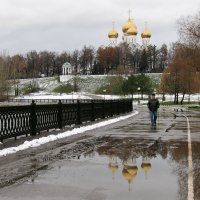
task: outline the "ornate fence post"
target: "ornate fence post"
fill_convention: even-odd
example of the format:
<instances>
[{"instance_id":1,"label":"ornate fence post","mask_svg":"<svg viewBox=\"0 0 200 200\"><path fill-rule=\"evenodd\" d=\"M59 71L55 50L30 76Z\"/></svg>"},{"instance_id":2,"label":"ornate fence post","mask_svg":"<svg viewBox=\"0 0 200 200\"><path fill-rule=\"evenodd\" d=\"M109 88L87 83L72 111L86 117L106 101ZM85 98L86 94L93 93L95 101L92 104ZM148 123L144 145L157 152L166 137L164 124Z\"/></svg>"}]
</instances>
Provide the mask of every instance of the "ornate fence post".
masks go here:
<instances>
[{"instance_id":1,"label":"ornate fence post","mask_svg":"<svg viewBox=\"0 0 200 200\"><path fill-rule=\"evenodd\" d=\"M127 100L123 99L123 113L126 113L127 111L126 107L127 103Z\"/></svg>"},{"instance_id":2,"label":"ornate fence post","mask_svg":"<svg viewBox=\"0 0 200 200\"><path fill-rule=\"evenodd\" d=\"M130 99L128 102L128 112L132 112L133 110L133 101Z\"/></svg>"},{"instance_id":3,"label":"ornate fence post","mask_svg":"<svg viewBox=\"0 0 200 200\"><path fill-rule=\"evenodd\" d=\"M77 100L77 123L79 126L82 122L81 121L81 105L80 100Z\"/></svg>"},{"instance_id":4,"label":"ornate fence post","mask_svg":"<svg viewBox=\"0 0 200 200\"><path fill-rule=\"evenodd\" d=\"M36 105L34 100L32 100L31 106L30 121L30 127L31 131L30 129L31 135L32 136L36 135L36 128L37 122L36 109Z\"/></svg>"},{"instance_id":5,"label":"ornate fence post","mask_svg":"<svg viewBox=\"0 0 200 200\"><path fill-rule=\"evenodd\" d=\"M58 128L61 129L63 128L63 115L62 108L62 104L61 100L59 100L58 105L58 119L57 117L58 123Z\"/></svg>"},{"instance_id":6,"label":"ornate fence post","mask_svg":"<svg viewBox=\"0 0 200 200\"><path fill-rule=\"evenodd\" d=\"M105 100L103 100L102 105L102 119L105 119Z\"/></svg>"},{"instance_id":7,"label":"ornate fence post","mask_svg":"<svg viewBox=\"0 0 200 200\"><path fill-rule=\"evenodd\" d=\"M111 98L110 105L110 115L112 118L113 114L113 100Z\"/></svg>"},{"instance_id":8,"label":"ornate fence post","mask_svg":"<svg viewBox=\"0 0 200 200\"><path fill-rule=\"evenodd\" d=\"M94 100L92 100L91 103L91 121L95 121L95 107L94 109L95 105Z\"/></svg>"},{"instance_id":9,"label":"ornate fence post","mask_svg":"<svg viewBox=\"0 0 200 200\"><path fill-rule=\"evenodd\" d=\"M117 101L117 115L120 115L121 105L122 107L121 103L121 99Z\"/></svg>"}]
</instances>

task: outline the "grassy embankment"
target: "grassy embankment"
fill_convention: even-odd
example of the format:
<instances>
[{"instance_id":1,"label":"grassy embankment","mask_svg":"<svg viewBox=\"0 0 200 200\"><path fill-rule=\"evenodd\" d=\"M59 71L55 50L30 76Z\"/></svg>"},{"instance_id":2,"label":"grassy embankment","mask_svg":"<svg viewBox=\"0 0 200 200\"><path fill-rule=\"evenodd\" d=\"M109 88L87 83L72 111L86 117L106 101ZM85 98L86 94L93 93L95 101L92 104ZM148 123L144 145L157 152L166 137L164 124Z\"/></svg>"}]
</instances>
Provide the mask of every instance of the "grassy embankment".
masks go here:
<instances>
[{"instance_id":1,"label":"grassy embankment","mask_svg":"<svg viewBox=\"0 0 200 200\"><path fill-rule=\"evenodd\" d=\"M199 103L197 102L193 102L193 101L189 103L187 102L183 102L182 104L178 103L180 104L176 104L173 102L160 102L161 105L166 106L191 106L195 105L195 106Z\"/></svg>"},{"instance_id":2,"label":"grassy embankment","mask_svg":"<svg viewBox=\"0 0 200 200\"><path fill-rule=\"evenodd\" d=\"M188 107L188 109L199 111L200 111L200 103L198 102L193 102L187 103L189 102L183 102L183 104L176 104L173 102L161 102L160 104L164 106L181 106Z\"/></svg>"}]
</instances>

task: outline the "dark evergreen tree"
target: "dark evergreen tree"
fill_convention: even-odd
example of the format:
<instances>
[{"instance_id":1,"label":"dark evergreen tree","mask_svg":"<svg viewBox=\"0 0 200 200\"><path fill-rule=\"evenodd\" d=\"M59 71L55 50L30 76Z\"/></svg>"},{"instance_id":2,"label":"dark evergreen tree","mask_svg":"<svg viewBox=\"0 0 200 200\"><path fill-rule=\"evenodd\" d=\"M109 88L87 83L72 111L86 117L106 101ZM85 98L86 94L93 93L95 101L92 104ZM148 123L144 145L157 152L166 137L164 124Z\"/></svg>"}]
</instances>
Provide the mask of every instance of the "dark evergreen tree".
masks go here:
<instances>
[{"instance_id":1,"label":"dark evergreen tree","mask_svg":"<svg viewBox=\"0 0 200 200\"><path fill-rule=\"evenodd\" d=\"M147 72L148 68L148 59L146 50L144 50L146 49L142 50L141 55L139 66L139 70L141 70L138 72L143 73Z\"/></svg>"}]
</instances>

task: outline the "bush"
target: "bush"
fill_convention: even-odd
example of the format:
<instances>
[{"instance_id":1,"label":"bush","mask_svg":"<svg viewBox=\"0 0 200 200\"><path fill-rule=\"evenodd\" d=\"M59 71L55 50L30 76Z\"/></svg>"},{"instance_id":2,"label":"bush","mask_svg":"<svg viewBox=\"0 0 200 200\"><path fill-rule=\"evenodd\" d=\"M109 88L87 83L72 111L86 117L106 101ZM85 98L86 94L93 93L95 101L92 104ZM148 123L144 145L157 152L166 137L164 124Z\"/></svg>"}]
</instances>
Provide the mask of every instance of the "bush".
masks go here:
<instances>
[{"instance_id":1,"label":"bush","mask_svg":"<svg viewBox=\"0 0 200 200\"><path fill-rule=\"evenodd\" d=\"M148 94L150 95L154 90L154 89L156 86L155 82L148 76L147 76L144 74L139 74L137 75L133 75L128 77L128 79L124 81L123 90L125 94L131 94L133 99L133 94L140 93L141 95L142 100L144 94Z\"/></svg>"},{"instance_id":2,"label":"bush","mask_svg":"<svg viewBox=\"0 0 200 200\"><path fill-rule=\"evenodd\" d=\"M24 87L20 89L19 93L26 95L27 94L37 92L39 91L39 87L36 85L28 85L24 86Z\"/></svg>"},{"instance_id":3,"label":"bush","mask_svg":"<svg viewBox=\"0 0 200 200\"><path fill-rule=\"evenodd\" d=\"M112 76L114 77L109 77L108 82L106 85L103 85L96 90L95 93L96 94L104 94L104 92L102 91L106 90L105 94L107 94L120 95L124 93L123 91L123 87L124 79L120 76Z\"/></svg>"},{"instance_id":4,"label":"bush","mask_svg":"<svg viewBox=\"0 0 200 200\"><path fill-rule=\"evenodd\" d=\"M69 84L64 84L66 85L61 85L57 87L53 90L53 92L58 93L69 93L73 91L73 86Z\"/></svg>"}]
</instances>

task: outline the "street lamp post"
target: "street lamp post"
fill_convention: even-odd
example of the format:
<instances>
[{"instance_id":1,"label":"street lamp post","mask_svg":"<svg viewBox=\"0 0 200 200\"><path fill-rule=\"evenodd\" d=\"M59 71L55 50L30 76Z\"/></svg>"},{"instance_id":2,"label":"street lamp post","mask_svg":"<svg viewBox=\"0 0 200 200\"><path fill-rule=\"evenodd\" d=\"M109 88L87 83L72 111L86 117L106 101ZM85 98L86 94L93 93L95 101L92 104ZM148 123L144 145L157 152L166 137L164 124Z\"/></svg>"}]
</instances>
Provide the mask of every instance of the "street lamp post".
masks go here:
<instances>
[{"instance_id":1,"label":"street lamp post","mask_svg":"<svg viewBox=\"0 0 200 200\"><path fill-rule=\"evenodd\" d=\"M29 97L31 92L32 86L31 82L30 81L28 88L29 95Z\"/></svg>"},{"instance_id":2,"label":"street lamp post","mask_svg":"<svg viewBox=\"0 0 200 200\"><path fill-rule=\"evenodd\" d=\"M106 89L103 90L104 95L104 99L105 101L105 97Z\"/></svg>"},{"instance_id":3,"label":"street lamp post","mask_svg":"<svg viewBox=\"0 0 200 200\"><path fill-rule=\"evenodd\" d=\"M31 89L29 85L28 89L29 97L30 95Z\"/></svg>"},{"instance_id":4,"label":"street lamp post","mask_svg":"<svg viewBox=\"0 0 200 200\"><path fill-rule=\"evenodd\" d=\"M139 97L140 91L141 88L140 87L137 88L138 92L138 106L140 103Z\"/></svg>"}]
</instances>

